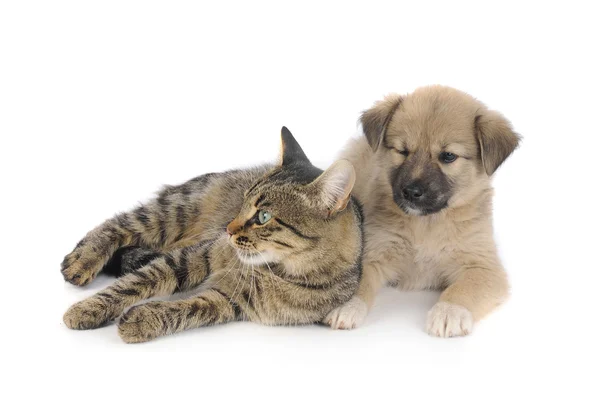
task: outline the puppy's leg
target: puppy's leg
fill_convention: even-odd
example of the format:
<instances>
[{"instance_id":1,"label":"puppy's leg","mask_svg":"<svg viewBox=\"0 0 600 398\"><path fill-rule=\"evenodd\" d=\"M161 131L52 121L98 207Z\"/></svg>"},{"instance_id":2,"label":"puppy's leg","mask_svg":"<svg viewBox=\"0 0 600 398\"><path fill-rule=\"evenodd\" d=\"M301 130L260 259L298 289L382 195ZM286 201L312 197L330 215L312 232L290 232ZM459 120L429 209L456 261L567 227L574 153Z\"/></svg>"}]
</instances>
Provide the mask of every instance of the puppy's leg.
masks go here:
<instances>
[{"instance_id":1,"label":"puppy's leg","mask_svg":"<svg viewBox=\"0 0 600 398\"><path fill-rule=\"evenodd\" d=\"M393 281L397 281L402 268L401 264L408 264L411 253L410 245L408 240L400 237L396 234L391 236L378 232L367 235L363 261L363 270L360 285L353 298L348 302L330 312L323 321L334 329L352 329L363 323L374 301L376 295L383 285Z\"/></svg>"},{"instance_id":2,"label":"puppy's leg","mask_svg":"<svg viewBox=\"0 0 600 398\"><path fill-rule=\"evenodd\" d=\"M361 325L364 321L368 313L374 302L376 295L382 286L393 280L397 280L397 269L393 266L388 255L383 258L375 258L367 256L367 260L363 265L363 270L360 284L358 289L352 299L345 304L335 309L328 314L322 322L329 325L334 329L352 329Z\"/></svg>"},{"instance_id":3,"label":"puppy's leg","mask_svg":"<svg viewBox=\"0 0 600 398\"><path fill-rule=\"evenodd\" d=\"M454 279L447 289L443 292L438 303L429 311L426 328L428 333L433 336L444 337L462 336L470 334L474 323L482 318L503 302L507 298L509 287L506 274L502 267L496 263L484 265L470 265L460 268Z\"/></svg>"},{"instance_id":4,"label":"puppy's leg","mask_svg":"<svg viewBox=\"0 0 600 398\"><path fill-rule=\"evenodd\" d=\"M361 282L357 291L350 301L330 312L322 322L329 325L334 329L352 329L359 326L363 323L374 300L376 294L383 284L382 279L376 265L372 264L364 264Z\"/></svg>"}]
</instances>

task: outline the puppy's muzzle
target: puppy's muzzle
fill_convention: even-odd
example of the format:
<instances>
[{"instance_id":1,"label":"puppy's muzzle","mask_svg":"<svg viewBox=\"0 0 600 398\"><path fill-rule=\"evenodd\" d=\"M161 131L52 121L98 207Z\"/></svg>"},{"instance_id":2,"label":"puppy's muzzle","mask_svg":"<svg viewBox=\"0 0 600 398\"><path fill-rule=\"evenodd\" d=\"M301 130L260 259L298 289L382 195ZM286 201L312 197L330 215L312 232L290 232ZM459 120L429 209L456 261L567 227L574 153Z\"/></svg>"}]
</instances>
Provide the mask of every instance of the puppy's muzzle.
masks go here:
<instances>
[{"instance_id":1,"label":"puppy's muzzle","mask_svg":"<svg viewBox=\"0 0 600 398\"><path fill-rule=\"evenodd\" d=\"M421 183L412 183L402 189L402 195L404 199L412 203L417 204L422 203L425 198L425 194L424 196L425 190Z\"/></svg>"},{"instance_id":2,"label":"puppy's muzzle","mask_svg":"<svg viewBox=\"0 0 600 398\"><path fill-rule=\"evenodd\" d=\"M431 183L420 180L414 180L405 185L401 184L394 192L394 200L399 207L405 211L412 212L413 215L415 211L422 215L432 214L439 211L447 206L447 202L450 192L441 192Z\"/></svg>"}]
</instances>

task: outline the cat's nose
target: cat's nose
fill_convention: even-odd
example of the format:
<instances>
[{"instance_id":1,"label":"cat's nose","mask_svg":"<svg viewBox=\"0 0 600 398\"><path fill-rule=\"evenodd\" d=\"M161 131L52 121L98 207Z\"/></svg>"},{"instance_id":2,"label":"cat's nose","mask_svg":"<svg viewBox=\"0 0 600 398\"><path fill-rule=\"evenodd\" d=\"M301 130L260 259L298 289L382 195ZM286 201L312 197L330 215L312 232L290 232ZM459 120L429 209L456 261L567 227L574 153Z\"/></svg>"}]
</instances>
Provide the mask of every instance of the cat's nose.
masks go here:
<instances>
[{"instance_id":1,"label":"cat's nose","mask_svg":"<svg viewBox=\"0 0 600 398\"><path fill-rule=\"evenodd\" d=\"M229 236L233 236L234 234L238 233L241 228L240 224L235 220L232 221L232 222L227 225L226 230Z\"/></svg>"}]
</instances>

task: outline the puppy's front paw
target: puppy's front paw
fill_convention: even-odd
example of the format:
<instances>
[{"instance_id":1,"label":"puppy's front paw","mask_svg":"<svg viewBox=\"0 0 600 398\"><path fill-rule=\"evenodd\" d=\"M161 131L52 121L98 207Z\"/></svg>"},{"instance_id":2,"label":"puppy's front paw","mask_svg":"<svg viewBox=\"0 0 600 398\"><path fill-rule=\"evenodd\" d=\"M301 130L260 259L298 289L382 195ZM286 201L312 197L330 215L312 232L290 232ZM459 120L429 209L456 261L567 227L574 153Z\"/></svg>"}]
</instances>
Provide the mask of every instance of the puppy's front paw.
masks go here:
<instances>
[{"instance_id":1,"label":"puppy's front paw","mask_svg":"<svg viewBox=\"0 0 600 398\"><path fill-rule=\"evenodd\" d=\"M463 306L446 302L438 302L429 312L426 326L428 334L438 337L446 337L465 336L471 333L473 326L473 320L471 312Z\"/></svg>"},{"instance_id":2,"label":"puppy's front paw","mask_svg":"<svg viewBox=\"0 0 600 398\"><path fill-rule=\"evenodd\" d=\"M146 304L140 305L131 308L119 319L118 332L123 341L127 343L137 343L149 341L163 334L164 326L155 303L150 303Z\"/></svg>"},{"instance_id":3,"label":"puppy's front paw","mask_svg":"<svg viewBox=\"0 0 600 398\"><path fill-rule=\"evenodd\" d=\"M323 323L329 325L334 329L352 329L361 325L364 321L368 313L368 307L364 300L355 296L345 304L333 310L327 315L323 321Z\"/></svg>"},{"instance_id":4,"label":"puppy's front paw","mask_svg":"<svg viewBox=\"0 0 600 398\"><path fill-rule=\"evenodd\" d=\"M95 298L89 298L73 305L67 310L63 317L63 321L68 328L82 330L97 328L111 321L114 317L111 310L107 304Z\"/></svg>"}]
</instances>

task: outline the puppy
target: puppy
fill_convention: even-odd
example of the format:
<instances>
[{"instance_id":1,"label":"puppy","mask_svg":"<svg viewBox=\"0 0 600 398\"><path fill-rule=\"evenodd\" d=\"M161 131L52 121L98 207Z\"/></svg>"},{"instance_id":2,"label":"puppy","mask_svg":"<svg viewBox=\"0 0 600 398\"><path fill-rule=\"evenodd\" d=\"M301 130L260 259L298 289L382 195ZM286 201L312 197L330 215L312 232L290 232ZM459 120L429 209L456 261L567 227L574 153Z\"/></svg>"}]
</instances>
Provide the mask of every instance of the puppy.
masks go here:
<instances>
[{"instance_id":1,"label":"puppy","mask_svg":"<svg viewBox=\"0 0 600 398\"><path fill-rule=\"evenodd\" d=\"M433 86L420 88L408 96L390 95L363 113L361 119L364 136L349 145L342 157L354 162L357 178L353 194L364 204L366 240L363 277L358 291L351 301L330 313L326 320L333 328L346 329L353 328L363 322L378 290L386 283L406 290L423 289L443 290L439 301L428 314L426 329L429 334L442 337L462 336L471 333L474 322L482 318L507 298L509 287L506 274L499 260L493 238L491 177L518 145L519 138L505 118L469 95L448 87Z\"/></svg>"}]
</instances>

